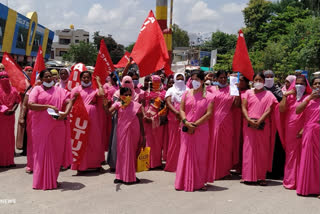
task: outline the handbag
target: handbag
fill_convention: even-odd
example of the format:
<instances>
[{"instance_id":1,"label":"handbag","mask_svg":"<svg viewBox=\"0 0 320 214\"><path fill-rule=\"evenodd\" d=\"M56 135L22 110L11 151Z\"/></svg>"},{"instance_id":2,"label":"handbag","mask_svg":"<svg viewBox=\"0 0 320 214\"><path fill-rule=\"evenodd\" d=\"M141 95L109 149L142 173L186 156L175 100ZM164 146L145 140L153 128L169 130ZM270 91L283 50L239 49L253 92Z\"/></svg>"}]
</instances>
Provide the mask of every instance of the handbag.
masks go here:
<instances>
[{"instance_id":1,"label":"handbag","mask_svg":"<svg viewBox=\"0 0 320 214\"><path fill-rule=\"evenodd\" d=\"M150 167L150 147L145 147L144 149L142 148L140 153L137 159L137 163L136 172L148 171Z\"/></svg>"}]
</instances>

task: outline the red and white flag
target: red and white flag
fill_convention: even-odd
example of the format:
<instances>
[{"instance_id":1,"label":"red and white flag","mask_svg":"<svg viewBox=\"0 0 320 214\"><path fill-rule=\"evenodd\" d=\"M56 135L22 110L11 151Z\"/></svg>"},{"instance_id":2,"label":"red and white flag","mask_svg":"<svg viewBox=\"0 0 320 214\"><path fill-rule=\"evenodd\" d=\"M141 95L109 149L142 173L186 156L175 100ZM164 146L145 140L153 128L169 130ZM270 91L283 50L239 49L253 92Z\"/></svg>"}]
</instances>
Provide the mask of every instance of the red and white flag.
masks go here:
<instances>
[{"instance_id":1,"label":"red and white flag","mask_svg":"<svg viewBox=\"0 0 320 214\"><path fill-rule=\"evenodd\" d=\"M30 82L33 87L34 85L35 84L37 75L42 71L46 69L45 63L43 57L43 53L42 48L40 45L39 48L36 59L32 74Z\"/></svg>"},{"instance_id":2,"label":"red and white flag","mask_svg":"<svg viewBox=\"0 0 320 214\"><path fill-rule=\"evenodd\" d=\"M253 80L254 72L249 56L245 40L242 30L240 30L239 33L238 39L234 56L233 61L233 65L232 65L234 73L235 72L241 72L247 79L252 80Z\"/></svg>"},{"instance_id":3,"label":"red and white flag","mask_svg":"<svg viewBox=\"0 0 320 214\"><path fill-rule=\"evenodd\" d=\"M148 75L156 71L161 69L166 68L166 74L170 72L167 68L168 68L169 58L168 52L163 34L156 18L151 10L142 27L139 35L135 45L132 51L131 56L138 65L141 77Z\"/></svg>"},{"instance_id":4,"label":"red and white flag","mask_svg":"<svg viewBox=\"0 0 320 214\"><path fill-rule=\"evenodd\" d=\"M93 85L92 86L94 89L97 88L97 84L95 78L97 76L99 76L101 81L101 84L104 85L106 80L107 76L114 71L114 66L107 48L105 43L103 39L100 42L100 49L98 54L96 63L93 75L93 79L92 81Z\"/></svg>"},{"instance_id":5,"label":"red and white flag","mask_svg":"<svg viewBox=\"0 0 320 214\"><path fill-rule=\"evenodd\" d=\"M81 72L86 71L88 71L87 70L86 66L82 63L77 63L71 67L71 73L69 79L67 83L67 85L66 89L69 91L70 91L74 88L80 85L80 76Z\"/></svg>"},{"instance_id":6,"label":"red and white flag","mask_svg":"<svg viewBox=\"0 0 320 214\"><path fill-rule=\"evenodd\" d=\"M71 140L72 146L73 164L79 165L83 157L86 150L87 145L89 128L90 128L89 116L84 105L84 103L80 95L79 95L76 100L74 104L70 115L71 119Z\"/></svg>"},{"instance_id":7,"label":"red and white flag","mask_svg":"<svg viewBox=\"0 0 320 214\"><path fill-rule=\"evenodd\" d=\"M29 83L27 79L23 73L21 68L8 53L4 52L6 53L3 54L2 63L5 67L6 72L7 72L12 86L16 88L18 92L23 93L24 93L27 88L29 87Z\"/></svg>"},{"instance_id":8,"label":"red and white flag","mask_svg":"<svg viewBox=\"0 0 320 214\"><path fill-rule=\"evenodd\" d=\"M114 66L114 67L119 68L125 68L127 65L130 59L130 54L127 50L124 55L119 62L115 65ZM133 65L133 62L132 63Z\"/></svg>"}]
</instances>

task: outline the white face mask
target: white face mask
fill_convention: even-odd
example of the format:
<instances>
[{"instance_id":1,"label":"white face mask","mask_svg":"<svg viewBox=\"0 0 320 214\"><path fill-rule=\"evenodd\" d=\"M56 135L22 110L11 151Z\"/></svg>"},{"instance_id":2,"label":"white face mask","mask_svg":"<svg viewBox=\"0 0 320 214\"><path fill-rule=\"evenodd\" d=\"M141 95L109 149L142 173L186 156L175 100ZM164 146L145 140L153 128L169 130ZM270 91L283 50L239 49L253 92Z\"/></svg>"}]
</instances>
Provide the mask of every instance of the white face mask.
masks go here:
<instances>
[{"instance_id":1,"label":"white face mask","mask_svg":"<svg viewBox=\"0 0 320 214\"><path fill-rule=\"evenodd\" d=\"M194 80L192 80L193 89L197 90L198 89L200 88L201 84L201 82Z\"/></svg>"},{"instance_id":2,"label":"white face mask","mask_svg":"<svg viewBox=\"0 0 320 214\"><path fill-rule=\"evenodd\" d=\"M270 88L272 88L274 85L274 78L265 78L265 87Z\"/></svg>"},{"instance_id":3,"label":"white face mask","mask_svg":"<svg viewBox=\"0 0 320 214\"><path fill-rule=\"evenodd\" d=\"M298 101L301 99L305 92L306 88L306 86L302 85L295 85L296 93L296 97Z\"/></svg>"},{"instance_id":4,"label":"white face mask","mask_svg":"<svg viewBox=\"0 0 320 214\"><path fill-rule=\"evenodd\" d=\"M86 88L87 87L91 86L92 82L90 80L90 82L86 84L85 82L81 81L81 85Z\"/></svg>"},{"instance_id":5,"label":"white face mask","mask_svg":"<svg viewBox=\"0 0 320 214\"><path fill-rule=\"evenodd\" d=\"M174 84L178 87L183 87L185 84L184 80L176 80L176 82Z\"/></svg>"},{"instance_id":6,"label":"white face mask","mask_svg":"<svg viewBox=\"0 0 320 214\"><path fill-rule=\"evenodd\" d=\"M254 83L254 88L259 90L263 88L264 86L264 84L259 82L255 82L257 83Z\"/></svg>"},{"instance_id":7,"label":"white face mask","mask_svg":"<svg viewBox=\"0 0 320 214\"><path fill-rule=\"evenodd\" d=\"M51 83L43 82L43 84L46 88L50 88L56 83L54 81L49 82Z\"/></svg>"}]
</instances>

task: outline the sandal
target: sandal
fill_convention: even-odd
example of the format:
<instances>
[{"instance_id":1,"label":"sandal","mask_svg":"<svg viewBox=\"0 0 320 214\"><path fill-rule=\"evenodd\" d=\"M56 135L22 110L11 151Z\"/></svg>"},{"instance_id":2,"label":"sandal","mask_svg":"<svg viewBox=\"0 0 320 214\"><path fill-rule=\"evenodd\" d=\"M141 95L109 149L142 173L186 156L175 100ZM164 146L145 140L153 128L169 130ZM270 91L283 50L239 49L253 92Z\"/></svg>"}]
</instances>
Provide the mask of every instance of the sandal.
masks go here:
<instances>
[{"instance_id":1,"label":"sandal","mask_svg":"<svg viewBox=\"0 0 320 214\"><path fill-rule=\"evenodd\" d=\"M207 191L207 187L205 186L201 188L197 191L199 191L203 192Z\"/></svg>"}]
</instances>

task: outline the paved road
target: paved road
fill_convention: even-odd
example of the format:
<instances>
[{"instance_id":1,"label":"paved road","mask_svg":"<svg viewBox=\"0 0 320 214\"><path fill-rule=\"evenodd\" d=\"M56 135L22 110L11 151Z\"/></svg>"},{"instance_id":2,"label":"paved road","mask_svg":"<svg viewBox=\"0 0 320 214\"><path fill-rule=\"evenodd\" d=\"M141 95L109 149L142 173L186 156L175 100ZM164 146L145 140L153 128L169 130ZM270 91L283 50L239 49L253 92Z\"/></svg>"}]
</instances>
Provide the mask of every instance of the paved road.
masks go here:
<instances>
[{"instance_id":1,"label":"paved road","mask_svg":"<svg viewBox=\"0 0 320 214\"><path fill-rule=\"evenodd\" d=\"M142 183L137 185L127 186L120 184L116 185L112 183L116 175L110 173L107 166L104 166L105 171L101 173L94 172L85 174L81 176L77 176L75 171L68 170L60 173L59 180L62 184L59 190L48 191L32 190L32 175L26 174L24 169L26 161L26 157L16 157L17 168L11 169L0 169L0 214L15 213L78 213L150 213L154 214L161 213L238 213L250 213L255 214L266 213L275 214L273 213L290 214L295 213L320 214L320 199L309 197L298 197L294 191L285 190L282 186L281 181L269 181L269 185L265 187L240 184L236 177L232 180L218 181L211 185L207 192L197 192L189 193L174 191L174 185L175 174L161 171L153 171L138 173L137 176L141 179ZM15 203L6 204L3 199L14 199Z\"/></svg>"}]
</instances>

